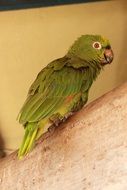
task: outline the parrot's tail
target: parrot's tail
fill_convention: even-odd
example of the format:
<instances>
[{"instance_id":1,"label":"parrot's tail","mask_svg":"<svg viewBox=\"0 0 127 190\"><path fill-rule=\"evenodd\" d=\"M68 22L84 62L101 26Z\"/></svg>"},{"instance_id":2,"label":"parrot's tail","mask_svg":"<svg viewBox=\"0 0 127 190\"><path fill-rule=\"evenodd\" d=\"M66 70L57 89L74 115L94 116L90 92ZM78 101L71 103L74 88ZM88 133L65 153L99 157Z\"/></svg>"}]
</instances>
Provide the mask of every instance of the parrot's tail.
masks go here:
<instances>
[{"instance_id":1,"label":"parrot's tail","mask_svg":"<svg viewBox=\"0 0 127 190\"><path fill-rule=\"evenodd\" d=\"M38 127L36 123L28 123L25 129L25 134L23 140L23 141L20 148L19 149L18 154L18 158L20 159L25 155L33 148L34 144L38 131Z\"/></svg>"}]
</instances>

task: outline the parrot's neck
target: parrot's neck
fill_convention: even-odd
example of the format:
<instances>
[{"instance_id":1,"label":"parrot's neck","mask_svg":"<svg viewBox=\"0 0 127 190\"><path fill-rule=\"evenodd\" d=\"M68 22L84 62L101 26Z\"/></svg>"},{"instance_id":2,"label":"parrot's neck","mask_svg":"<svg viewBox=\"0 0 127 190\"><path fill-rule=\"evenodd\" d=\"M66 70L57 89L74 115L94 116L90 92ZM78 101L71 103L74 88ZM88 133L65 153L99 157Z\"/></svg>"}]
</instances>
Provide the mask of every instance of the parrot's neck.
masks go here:
<instances>
[{"instance_id":1,"label":"parrot's neck","mask_svg":"<svg viewBox=\"0 0 127 190\"><path fill-rule=\"evenodd\" d=\"M97 62L93 61L94 62L90 62L88 68L89 66L89 72L91 77L93 81L96 80L97 76L99 75L102 68L104 68L99 64L101 63Z\"/></svg>"},{"instance_id":2,"label":"parrot's neck","mask_svg":"<svg viewBox=\"0 0 127 190\"><path fill-rule=\"evenodd\" d=\"M89 75L93 82L95 79L96 79L100 72L103 67L102 66L99 62L100 61L96 61L94 60L90 62L89 62L78 57L74 56L70 57L72 56L69 57L69 55L66 56L68 56L67 60L69 58L68 62L68 66L72 66L74 68L79 69L83 69L86 73L86 68L89 73Z\"/></svg>"}]
</instances>

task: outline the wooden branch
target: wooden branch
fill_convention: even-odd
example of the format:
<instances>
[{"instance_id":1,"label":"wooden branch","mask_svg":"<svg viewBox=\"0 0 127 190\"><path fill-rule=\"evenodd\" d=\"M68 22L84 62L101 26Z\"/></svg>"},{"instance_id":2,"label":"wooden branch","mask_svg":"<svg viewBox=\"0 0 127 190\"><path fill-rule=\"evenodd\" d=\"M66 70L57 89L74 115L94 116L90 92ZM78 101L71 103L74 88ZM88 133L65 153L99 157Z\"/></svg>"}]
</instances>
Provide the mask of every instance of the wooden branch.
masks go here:
<instances>
[{"instance_id":1,"label":"wooden branch","mask_svg":"<svg viewBox=\"0 0 127 190\"><path fill-rule=\"evenodd\" d=\"M18 160L16 156L17 152L14 153L3 159L0 163L0 190L77 190L127 190L127 82L120 87L112 91L90 104L68 120L67 122L56 129L54 133L46 133L37 144L37 145L31 153L22 160Z\"/></svg>"}]
</instances>

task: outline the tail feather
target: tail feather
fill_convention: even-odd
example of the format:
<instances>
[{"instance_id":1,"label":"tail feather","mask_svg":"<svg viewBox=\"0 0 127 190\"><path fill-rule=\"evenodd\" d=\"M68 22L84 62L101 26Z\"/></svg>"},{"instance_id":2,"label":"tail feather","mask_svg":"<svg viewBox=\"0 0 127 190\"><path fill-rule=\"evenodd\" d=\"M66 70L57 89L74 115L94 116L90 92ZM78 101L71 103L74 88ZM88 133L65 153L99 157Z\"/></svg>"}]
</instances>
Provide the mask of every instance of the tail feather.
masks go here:
<instances>
[{"instance_id":1,"label":"tail feather","mask_svg":"<svg viewBox=\"0 0 127 190\"><path fill-rule=\"evenodd\" d=\"M23 140L23 141L20 148L18 152L18 158L20 159L25 155L33 148L35 140L36 140L37 132L38 132L38 128L36 123L28 123L28 124L25 129L25 134Z\"/></svg>"}]
</instances>

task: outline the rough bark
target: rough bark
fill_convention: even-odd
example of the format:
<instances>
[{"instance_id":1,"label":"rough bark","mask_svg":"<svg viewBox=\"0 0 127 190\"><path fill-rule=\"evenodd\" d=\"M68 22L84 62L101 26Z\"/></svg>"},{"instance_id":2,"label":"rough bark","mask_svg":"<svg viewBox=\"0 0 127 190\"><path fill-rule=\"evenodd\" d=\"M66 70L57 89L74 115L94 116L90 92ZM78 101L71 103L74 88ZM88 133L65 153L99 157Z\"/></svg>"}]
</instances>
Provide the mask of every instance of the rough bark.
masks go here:
<instances>
[{"instance_id":1,"label":"rough bark","mask_svg":"<svg viewBox=\"0 0 127 190\"><path fill-rule=\"evenodd\" d=\"M0 161L0 190L60 190L113 190L127 190L127 83L108 93L92 103L85 107L79 112L68 120L68 121L57 128L54 133L46 133L37 144L33 151L22 160L18 160L16 156L17 152L10 155Z\"/></svg>"}]
</instances>

